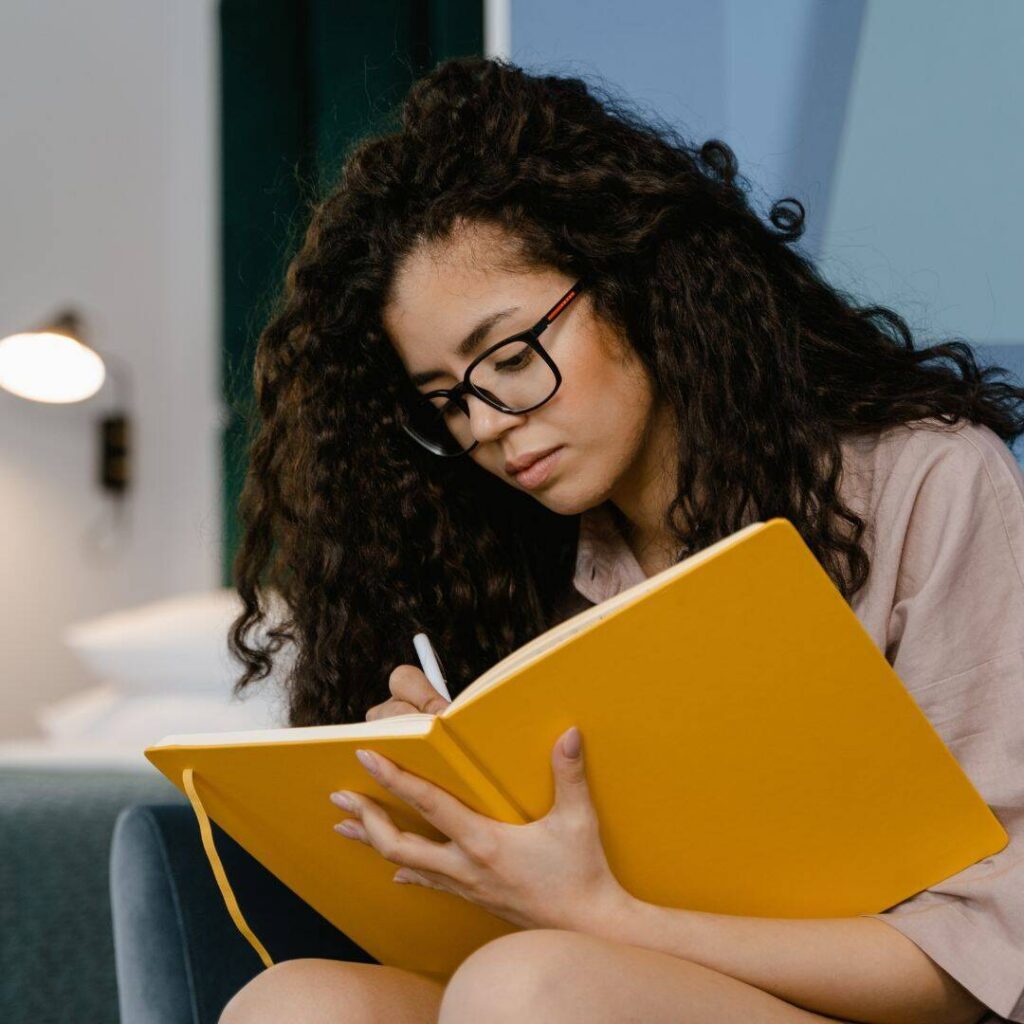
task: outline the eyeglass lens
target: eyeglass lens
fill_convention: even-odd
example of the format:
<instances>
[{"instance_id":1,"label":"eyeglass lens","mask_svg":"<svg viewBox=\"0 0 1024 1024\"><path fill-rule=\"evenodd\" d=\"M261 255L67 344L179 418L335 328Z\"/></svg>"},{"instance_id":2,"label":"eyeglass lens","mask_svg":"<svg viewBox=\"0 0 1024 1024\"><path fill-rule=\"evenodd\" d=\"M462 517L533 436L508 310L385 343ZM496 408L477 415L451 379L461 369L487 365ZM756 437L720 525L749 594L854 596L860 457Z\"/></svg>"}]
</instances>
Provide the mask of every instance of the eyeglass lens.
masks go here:
<instances>
[{"instance_id":1,"label":"eyeglass lens","mask_svg":"<svg viewBox=\"0 0 1024 1024\"><path fill-rule=\"evenodd\" d=\"M513 339L497 348L473 368L469 379L474 387L511 412L527 411L545 401L556 389L558 381L549 363L524 340ZM468 450L475 441L471 428L466 395L453 402L448 396L435 396L417 403L411 418L410 427L425 440L453 454Z\"/></svg>"}]
</instances>

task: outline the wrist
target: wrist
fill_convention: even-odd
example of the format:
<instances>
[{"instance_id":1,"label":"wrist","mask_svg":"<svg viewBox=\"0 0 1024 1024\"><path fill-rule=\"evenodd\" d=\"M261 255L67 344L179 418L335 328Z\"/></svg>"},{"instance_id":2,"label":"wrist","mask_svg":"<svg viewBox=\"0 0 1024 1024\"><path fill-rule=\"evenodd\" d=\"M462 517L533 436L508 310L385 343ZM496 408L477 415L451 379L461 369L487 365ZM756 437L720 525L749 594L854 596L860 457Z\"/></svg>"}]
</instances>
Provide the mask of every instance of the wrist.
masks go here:
<instances>
[{"instance_id":1,"label":"wrist","mask_svg":"<svg viewBox=\"0 0 1024 1024\"><path fill-rule=\"evenodd\" d=\"M636 924L643 916L647 904L635 897L616 882L606 890L599 898L586 900L586 905L579 909L571 926L572 930L615 941L627 941L625 936L633 933Z\"/></svg>"}]
</instances>

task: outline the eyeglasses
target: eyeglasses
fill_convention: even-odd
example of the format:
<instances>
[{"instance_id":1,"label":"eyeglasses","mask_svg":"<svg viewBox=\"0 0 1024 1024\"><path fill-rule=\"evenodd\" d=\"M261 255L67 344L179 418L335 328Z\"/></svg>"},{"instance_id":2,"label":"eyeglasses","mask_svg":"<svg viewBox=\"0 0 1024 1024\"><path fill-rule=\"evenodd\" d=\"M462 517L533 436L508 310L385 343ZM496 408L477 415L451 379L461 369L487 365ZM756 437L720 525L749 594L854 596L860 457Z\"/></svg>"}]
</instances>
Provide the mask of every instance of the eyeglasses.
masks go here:
<instances>
[{"instance_id":1,"label":"eyeglasses","mask_svg":"<svg viewBox=\"0 0 1024 1024\"><path fill-rule=\"evenodd\" d=\"M463 380L450 389L440 389L412 397L407 408L408 419L400 422L404 431L434 454L449 457L466 454L479 444L472 434L466 395L472 394L499 411L515 415L531 411L549 400L559 388L562 378L554 361L537 339L581 291L585 283L582 278L574 284L534 326L500 341L475 357L466 369Z\"/></svg>"}]
</instances>

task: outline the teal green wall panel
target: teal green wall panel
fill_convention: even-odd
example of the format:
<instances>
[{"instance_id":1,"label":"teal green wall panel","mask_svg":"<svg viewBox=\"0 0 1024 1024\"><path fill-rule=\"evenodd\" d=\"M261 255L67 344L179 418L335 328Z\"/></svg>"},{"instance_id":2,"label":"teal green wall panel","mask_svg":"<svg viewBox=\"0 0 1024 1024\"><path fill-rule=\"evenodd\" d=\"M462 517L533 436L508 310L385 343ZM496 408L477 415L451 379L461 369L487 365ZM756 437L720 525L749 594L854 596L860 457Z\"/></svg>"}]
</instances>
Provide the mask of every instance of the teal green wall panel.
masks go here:
<instances>
[{"instance_id":1,"label":"teal green wall panel","mask_svg":"<svg viewBox=\"0 0 1024 1024\"><path fill-rule=\"evenodd\" d=\"M257 338L278 297L287 263L302 239L307 204L335 178L349 146L366 134L382 129L413 81L444 58L483 53L483 0L220 0L222 192L223 394L228 414L222 445L224 518L222 574L224 584L231 584L231 567L240 538L237 505L245 475L248 423L252 400L252 364Z\"/></svg>"}]
</instances>

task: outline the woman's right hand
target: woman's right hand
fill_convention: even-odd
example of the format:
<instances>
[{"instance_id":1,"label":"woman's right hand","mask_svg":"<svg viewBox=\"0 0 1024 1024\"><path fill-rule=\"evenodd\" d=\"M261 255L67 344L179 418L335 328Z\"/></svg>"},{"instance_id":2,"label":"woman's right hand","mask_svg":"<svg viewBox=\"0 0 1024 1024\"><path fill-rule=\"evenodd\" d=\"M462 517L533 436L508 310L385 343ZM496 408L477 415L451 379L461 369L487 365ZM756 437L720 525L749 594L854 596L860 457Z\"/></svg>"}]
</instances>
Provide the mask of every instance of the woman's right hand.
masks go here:
<instances>
[{"instance_id":1,"label":"woman's right hand","mask_svg":"<svg viewBox=\"0 0 1024 1024\"><path fill-rule=\"evenodd\" d=\"M366 715L366 721L372 721L381 718L414 713L439 714L450 703L433 687L420 667L412 665L398 665L389 676L389 687L392 697L386 701L369 709Z\"/></svg>"}]
</instances>

